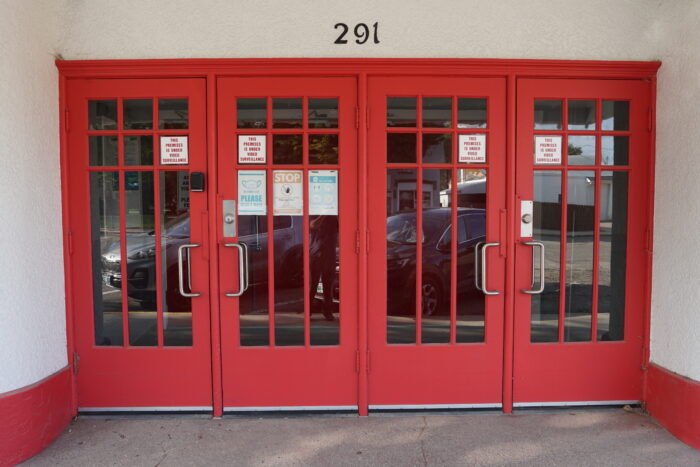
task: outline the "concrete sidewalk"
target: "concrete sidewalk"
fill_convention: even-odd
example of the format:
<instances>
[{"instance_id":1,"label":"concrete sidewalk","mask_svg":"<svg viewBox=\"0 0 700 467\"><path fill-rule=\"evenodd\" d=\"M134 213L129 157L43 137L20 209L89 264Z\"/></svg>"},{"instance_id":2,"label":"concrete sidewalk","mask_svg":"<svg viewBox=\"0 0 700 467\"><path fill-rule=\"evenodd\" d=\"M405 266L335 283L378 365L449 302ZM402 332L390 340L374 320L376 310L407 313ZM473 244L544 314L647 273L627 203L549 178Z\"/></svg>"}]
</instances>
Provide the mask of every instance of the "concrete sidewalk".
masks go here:
<instances>
[{"instance_id":1,"label":"concrete sidewalk","mask_svg":"<svg viewBox=\"0 0 700 467\"><path fill-rule=\"evenodd\" d=\"M564 411L517 414L415 415L387 415L366 417L322 416L211 419L190 416L138 417L80 417L46 450L22 465L31 466L107 466L216 466L220 465L309 466L377 465L406 466L437 465L497 465L646 466L700 466L700 452L680 442L652 419L636 411L610 410L568 410Z\"/></svg>"}]
</instances>

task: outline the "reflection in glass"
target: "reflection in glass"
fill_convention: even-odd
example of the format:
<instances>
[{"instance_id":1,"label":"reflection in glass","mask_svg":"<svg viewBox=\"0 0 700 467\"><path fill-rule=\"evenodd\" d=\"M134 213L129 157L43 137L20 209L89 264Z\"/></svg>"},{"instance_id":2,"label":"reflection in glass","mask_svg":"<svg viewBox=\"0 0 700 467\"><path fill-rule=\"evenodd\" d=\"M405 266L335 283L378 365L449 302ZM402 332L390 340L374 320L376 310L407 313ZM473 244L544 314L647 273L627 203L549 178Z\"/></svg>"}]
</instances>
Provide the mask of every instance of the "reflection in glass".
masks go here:
<instances>
[{"instance_id":1,"label":"reflection in glass","mask_svg":"<svg viewBox=\"0 0 700 467\"><path fill-rule=\"evenodd\" d=\"M119 176L117 172L91 172L90 177L90 204L92 259L93 305L95 333L95 346L123 346L121 277L120 224Z\"/></svg>"},{"instance_id":2,"label":"reflection in glass","mask_svg":"<svg viewBox=\"0 0 700 467\"><path fill-rule=\"evenodd\" d=\"M443 128L447 128L451 127L452 117L452 99L448 97L424 97L422 100L422 109L423 127Z\"/></svg>"},{"instance_id":3,"label":"reflection in glass","mask_svg":"<svg viewBox=\"0 0 700 467\"><path fill-rule=\"evenodd\" d=\"M629 151L629 136L602 136L601 139L602 165L627 165L629 162L628 150Z\"/></svg>"},{"instance_id":4,"label":"reflection in glass","mask_svg":"<svg viewBox=\"0 0 700 467\"><path fill-rule=\"evenodd\" d=\"M627 224L628 208L628 174L624 172L609 172L602 172L601 188L600 217L599 275L598 288L598 308L597 339L603 341L624 340L624 324L626 277Z\"/></svg>"},{"instance_id":5,"label":"reflection in glass","mask_svg":"<svg viewBox=\"0 0 700 467\"><path fill-rule=\"evenodd\" d=\"M153 125L153 108L151 99L132 99L132 100L123 100L124 122L124 130L152 129Z\"/></svg>"},{"instance_id":6,"label":"reflection in glass","mask_svg":"<svg viewBox=\"0 0 700 467\"><path fill-rule=\"evenodd\" d=\"M487 128L487 100L484 98L458 98L458 128Z\"/></svg>"},{"instance_id":7,"label":"reflection in glass","mask_svg":"<svg viewBox=\"0 0 700 467\"><path fill-rule=\"evenodd\" d=\"M560 171L535 171L533 183L533 198L534 202L533 225L533 240L541 242L545 245L545 288L541 294L532 295L531 302L531 342L556 342L558 338L560 291L560 259L562 179ZM539 269L540 271L539 254L533 254L535 276L533 280L533 286L540 283Z\"/></svg>"},{"instance_id":8,"label":"reflection in glass","mask_svg":"<svg viewBox=\"0 0 700 467\"><path fill-rule=\"evenodd\" d=\"M421 304L422 313L421 338L422 343L450 343L451 259L452 246L451 241L451 221L450 196L452 170L448 169L424 169L423 173L424 199L423 203L422 230L424 238L421 265L422 263Z\"/></svg>"},{"instance_id":9,"label":"reflection in glass","mask_svg":"<svg viewBox=\"0 0 700 467\"><path fill-rule=\"evenodd\" d=\"M302 162L303 147L302 142L302 135L298 134L290 135L283 135L277 134L273 136L273 164L301 164Z\"/></svg>"},{"instance_id":10,"label":"reflection in glass","mask_svg":"<svg viewBox=\"0 0 700 467\"><path fill-rule=\"evenodd\" d=\"M127 289L129 317L129 343L133 346L157 346L157 326L156 247L154 233L154 189L152 172L125 172L126 249L127 261Z\"/></svg>"},{"instance_id":11,"label":"reflection in glass","mask_svg":"<svg viewBox=\"0 0 700 467\"><path fill-rule=\"evenodd\" d=\"M275 285L274 298L275 304L275 345L280 346L304 346L304 302L305 298L304 287L303 250L303 216L275 216L275 220L278 218L292 221L285 227L274 225Z\"/></svg>"},{"instance_id":12,"label":"reflection in glass","mask_svg":"<svg viewBox=\"0 0 700 467\"><path fill-rule=\"evenodd\" d=\"M89 150L90 166L114 166L118 165L118 136L89 136Z\"/></svg>"},{"instance_id":13,"label":"reflection in glass","mask_svg":"<svg viewBox=\"0 0 700 467\"><path fill-rule=\"evenodd\" d=\"M415 343L416 325L415 309L416 259L416 240L417 236L416 221L417 198L416 194L416 169L389 169L387 173L387 279L386 287L387 295L387 342L391 344L402 343Z\"/></svg>"},{"instance_id":14,"label":"reflection in glass","mask_svg":"<svg viewBox=\"0 0 700 467\"><path fill-rule=\"evenodd\" d=\"M88 103L88 130L117 130L117 102L114 100L90 100Z\"/></svg>"},{"instance_id":15,"label":"reflection in glass","mask_svg":"<svg viewBox=\"0 0 700 467\"><path fill-rule=\"evenodd\" d=\"M412 133L389 133L387 136L387 162L392 163L416 163L416 150L417 152L416 134Z\"/></svg>"},{"instance_id":16,"label":"reflection in glass","mask_svg":"<svg viewBox=\"0 0 700 467\"><path fill-rule=\"evenodd\" d=\"M432 134L424 133L422 136L422 159L423 163L452 163L452 141L451 134Z\"/></svg>"},{"instance_id":17,"label":"reflection in glass","mask_svg":"<svg viewBox=\"0 0 700 467\"><path fill-rule=\"evenodd\" d=\"M182 296L179 291L178 266L178 247L190 242L189 193L189 173L185 171L169 171L160 173L160 183L161 211L160 218L161 240L161 266L164 346L192 346L192 309L191 298ZM184 263L183 268L187 270L189 255L184 255ZM185 291L191 292L189 284L185 284Z\"/></svg>"},{"instance_id":18,"label":"reflection in glass","mask_svg":"<svg viewBox=\"0 0 700 467\"><path fill-rule=\"evenodd\" d=\"M239 98L237 101L237 128L266 128L267 122L267 117L266 98Z\"/></svg>"},{"instance_id":19,"label":"reflection in glass","mask_svg":"<svg viewBox=\"0 0 700 467\"><path fill-rule=\"evenodd\" d=\"M268 269L268 248L267 215L238 215L238 226L239 242L248 245L248 261L249 287L239 300L240 326L240 346L267 346L269 342Z\"/></svg>"},{"instance_id":20,"label":"reflection in glass","mask_svg":"<svg viewBox=\"0 0 700 467\"><path fill-rule=\"evenodd\" d=\"M188 99L159 99L159 129L188 129Z\"/></svg>"},{"instance_id":21,"label":"reflection in glass","mask_svg":"<svg viewBox=\"0 0 700 467\"><path fill-rule=\"evenodd\" d=\"M311 134L309 137L309 143L308 147L309 159L309 164L338 164L338 134L321 134L317 135Z\"/></svg>"},{"instance_id":22,"label":"reflection in glass","mask_svg":"<svg viewBox=\"0 0 700 467\"><path fill-rule=\"evenodd\" d=\"M603 101L602 108L602 130L611 131L625 131L629 130L629 101Z\"/></svg>"},{"instance_id":23,"label":"reflection in glass","mask_svg":"<svg viewBox=\"0 0 700 467\"><path fill-rule=\"evenodd\" d=\"M485 330L485 305L483 293L477 290L475 283L475 245L486 240L486 205L487 181L486 170L472 169L460 169L458 173L457 208L458 206L457 298L456 342L461 343L483 342Z\"/></svg>"},{"instance_id":24,"label":"reflection in glass","mask_svg":"<svg viewBox=\"0 0 700 467\"><path fill-rule=\"evenodd\" d=\"M416 127L416 97L387 97L387 127Z\"/></svg>"},{"instance_id":25,"label":"reflection in glass","mask_svg":"<svg viewBox=\"0 0 700 467\"><path fill-rule=\"evenodd\" d=\"M570 100L568 103L568 130L596 130L596 101Z\"/></svg>"},{"instance_id":26,"label":"reflection in glass","mask_svg":"<svg viewBox=\"0 0 700 467\"><path fill-rule=\"evenodd\" d=\"M309 98L308 103L309 110L308 123L309 128L338 128L338 98Z\"/></svg>"},{"instance_id":27,"label":"reflection in glass","mask_svg":"<svg viewBox=\"0 0 700 467\"><path fill-rule=\"evenodd\" d=\"M553 130L558 130L562 129L562 101L558 100L535 100L534 107L534 129Z\"/></svg>"},{"instance_id":28,"label":"reflection in glass","mask_svg":"<svg viewBox=\"0 0 700 467\"><path fill-rule=\"evenodd\" d=\"M309 248L310 284L309 298L310 304L310 345L339 345L339 269L338 233L339 229L338 216L329 215L309 216Z\"/></svg>"},{"instance_id":29,"label":"reflection in glass","mask_svg":"<svg viewBox=\"0 0 700 467\"><path fill-rule=\"evenodd\" d=\"M591 340L592 281L595 222L595 171L571 171L568 173L567 206L566 284L564 342Z\"/></svg>"},{"instance_id":30,"label":"reflection in glass","mask_svg":"<svg viewBox=\"0 0 700 467\"><path fill-rule=\"evenodd\" d=\"M273 128L302 128L302 98L273 98Z\"/></svg>"},{"instance_id":31,"label":"reflection in glass","mask_svg":"<svg viewBox=\"0 0 700 467\"><path fill-rule=\"evenodd\" d=\"M568 161L569 165L595 165L596 137L594 136L568 135Z\"/></svg>"},{"instance_id":32,"label":"reflection in glass","mask_svg":"<svg viewBox=\"0 0 700 467\"><path fill-rule=\"evenodd\" d=\"M125 165L131 166L140 165L153 165L153 137L150 135L141 135L139 136L124 136L124 157Z\"/></svg>"}]
</instances>

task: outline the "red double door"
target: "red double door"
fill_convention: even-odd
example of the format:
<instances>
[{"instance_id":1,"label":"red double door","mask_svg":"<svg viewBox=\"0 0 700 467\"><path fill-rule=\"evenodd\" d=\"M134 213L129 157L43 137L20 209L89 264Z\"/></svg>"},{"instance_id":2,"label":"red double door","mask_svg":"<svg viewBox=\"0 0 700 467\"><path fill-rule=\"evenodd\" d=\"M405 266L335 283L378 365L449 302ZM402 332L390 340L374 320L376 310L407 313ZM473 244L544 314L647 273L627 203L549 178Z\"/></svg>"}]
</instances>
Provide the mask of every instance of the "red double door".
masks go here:
<instances>
[{"instance_id":1,"label":"red double door","mask_svg":"<svg viewBox=\"0 0 700 467\"><path fill-rule=\"evenodd\" d=\"M521 80L517 83L514 137L508 145L506 78L414 77L370 77L361 102L355 77L222 77L207 86L215 109L206 110L207 84L205 79L133 80L75 80L68 87L69 198L73 296L80 410L210 410L219 405L227 412L304 409L350 411L433 408L484 408L571 403L615 403L640 400L643 335L645 201L649 167L646 84L637 81Z\"/></svg>"}]
</instances>

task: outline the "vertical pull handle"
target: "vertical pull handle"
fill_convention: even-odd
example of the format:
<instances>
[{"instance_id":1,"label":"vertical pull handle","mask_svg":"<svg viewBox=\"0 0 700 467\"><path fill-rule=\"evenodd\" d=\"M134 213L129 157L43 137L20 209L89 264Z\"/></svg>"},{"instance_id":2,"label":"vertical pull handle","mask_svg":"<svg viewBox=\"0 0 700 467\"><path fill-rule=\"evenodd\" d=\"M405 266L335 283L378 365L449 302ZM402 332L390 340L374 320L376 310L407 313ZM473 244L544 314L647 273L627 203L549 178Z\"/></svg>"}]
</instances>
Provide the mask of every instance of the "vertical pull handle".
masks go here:
<instances>
[{"instance_id":1,"label":"vertical pull handle","mask_svg":"<svg viewBox=\"0 0 700 467\"><path fill-rule=\"evenodd\" d=\"M481 250L481 291L486 295L497 295L501 293L498 291L491 291L487 289L487 253L487 249L491 247L496 247L500 245L500 243L495 242L491 243L485 243Z\"/></svg>"},{"instance_id":2,"label":"vertical pull handle","mask_svg":"<svg viewBox=\"0 0 700 467\"><path fill-rule=\"evenodd\" d=\"M240 297L247 289L249 285L248 266L248 246L244 243L226 243L224 247L232 247L237 249L239 253L239 291L234 293L234 292L225 293L225 297Z\"/></svg>"},{"instance_id":3,"label":"vertical pull handle","mask_svg":"<svg viewBox=\"0 0 700 467\"><path fill-rule=\"evenodd\" d=\"M184 297L197 297L201 295L201 293L192 293L191 276L191 260L190 249L195 248L200 246L200 244L183 244L178 249L178 268L179 290L180 294ZM183 253L186 249L187 253L187 281L190 292L185 292L184 287Z\"/></svg>"},{"instance_id":4,"label":"vertical pull handle","mask_svg":"<svg viewBox=\"0 0 700 467\"><path fill-rule=\"evenodd\" d=\"M540 258L539 264L540 281L539 285L537 289L532 289L528 290L524 289L522 291L523 293L533 295L542 293L544 291L545 283L545 259L545 246L542 242L532 241L527 242L523 242L524 245L533 246L532 271L532 278L531 283L534 288L535 269L535 265L534 248L539 248Z\"/></svg>"},{"instance_id":5,"label":"vertical pull handle","mask_svg":"<svg viewBox=\"0 0 700 467\"><path fill-rule=\"evenodd\" d=\"M474 279L475 287L478 291L482 291L482 288L480 284L479 274L480 268L480 264L479 260L480 250L481 247L485 242L482 241L477 243L474 247Z\"/></svg>"}]
</instances>

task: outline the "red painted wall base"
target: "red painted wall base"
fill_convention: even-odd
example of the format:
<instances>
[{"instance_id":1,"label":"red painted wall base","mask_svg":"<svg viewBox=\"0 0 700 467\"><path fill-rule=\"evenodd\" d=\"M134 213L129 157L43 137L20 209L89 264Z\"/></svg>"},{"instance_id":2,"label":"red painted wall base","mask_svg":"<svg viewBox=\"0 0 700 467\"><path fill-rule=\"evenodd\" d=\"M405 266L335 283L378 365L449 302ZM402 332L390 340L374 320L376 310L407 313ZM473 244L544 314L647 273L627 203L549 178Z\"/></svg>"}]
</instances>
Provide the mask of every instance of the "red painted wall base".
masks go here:
<instances>
[{"instance_id":1,"label":"red painted wall base","mask_svg":"<svg viewBox=\"0 0 700 467\"><path fill-rule=\"evenodd\" d=\"M651 363L648 369L646 380L646 410L680 440L700 450L700 383L667 370Z\"/></svg>"},{"instance_id":2,"label":"red painted wall base","mask_svg":"<svg viewBox=\"0 0 700 467\"><path fill-rule=\"evenodd\" d=\"M36 454L49 445L62 431L71 420L71 380L69 368L66 368L42 380L29 386L7 393L0 395L0 467L12 466Z\"/></svg>"}]
</instances>

